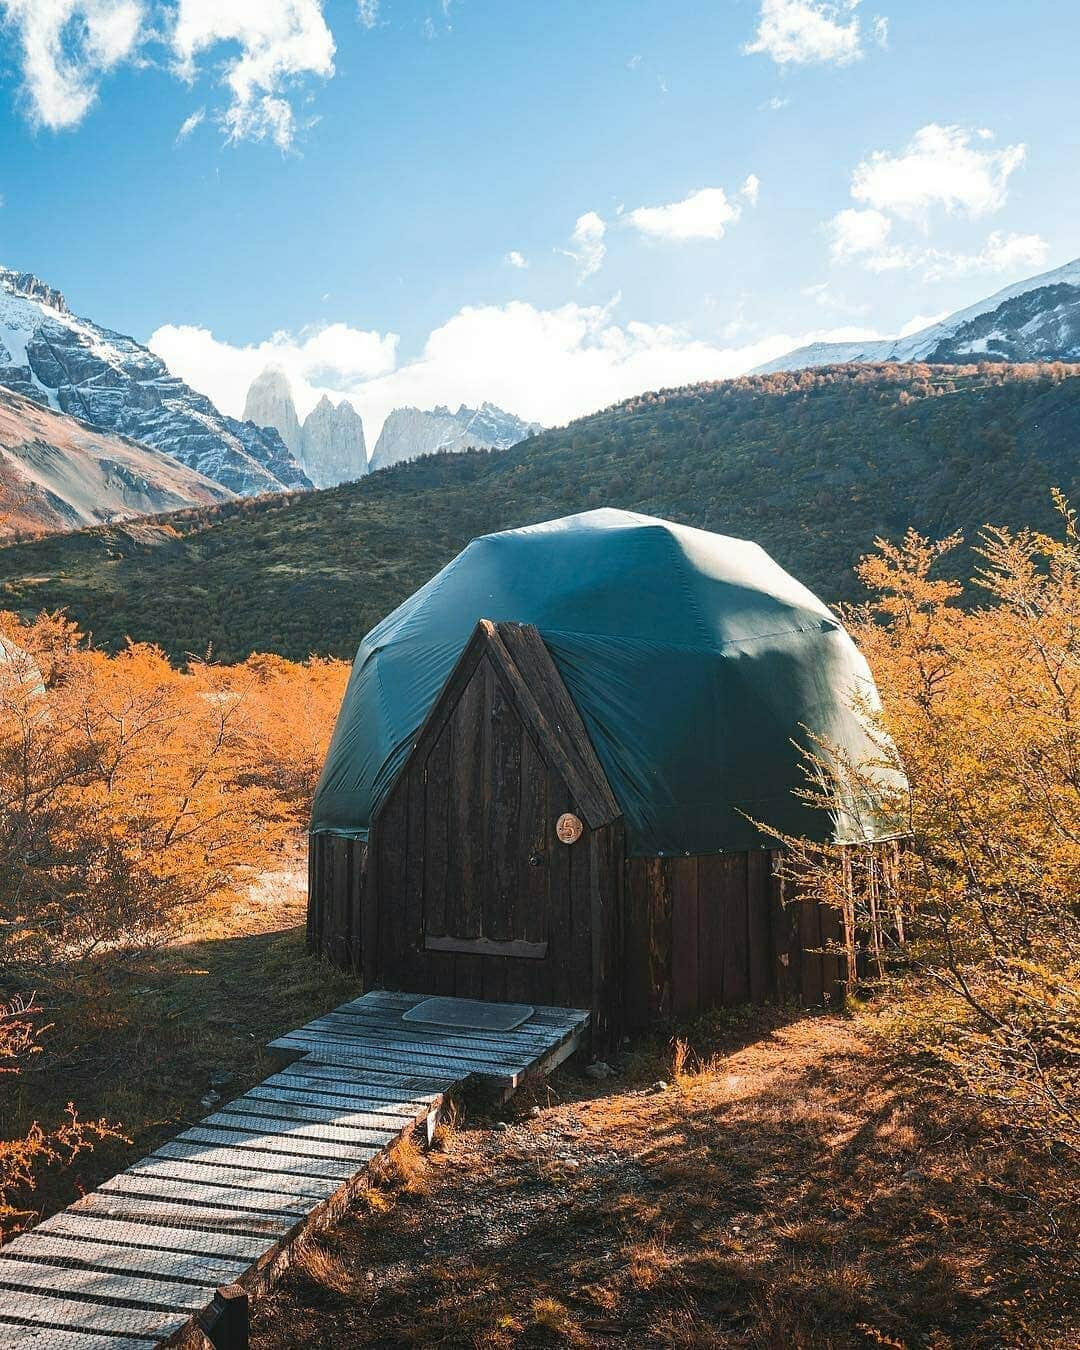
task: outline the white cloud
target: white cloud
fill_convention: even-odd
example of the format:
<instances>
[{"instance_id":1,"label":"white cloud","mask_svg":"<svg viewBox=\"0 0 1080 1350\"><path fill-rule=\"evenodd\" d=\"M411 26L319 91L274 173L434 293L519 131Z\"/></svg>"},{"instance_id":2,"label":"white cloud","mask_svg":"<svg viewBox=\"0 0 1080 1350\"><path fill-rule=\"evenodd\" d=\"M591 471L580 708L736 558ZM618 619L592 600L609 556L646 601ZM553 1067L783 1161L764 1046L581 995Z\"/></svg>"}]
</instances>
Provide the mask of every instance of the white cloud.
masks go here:
<instances>
[{"instance_id":1,"label":"white cloud","mask_svg":"<svg viewBox=\"0 0 1080 1350\"><path fill-rule=\"evenodd\" d=\"M722 188L705 188L693 192L680 201L656 207L639 207L627 213L626 220L642 234L669 241L718 240L724 236L727 226L738 221L743 213L740 201L730 199ZM751 206L757 203L760 185L758 178L751 173L739 192Z\"/></svg>"},{"instance_id":2,"label":"white cloud","mask_svg":"<svg viewBox=\"0 0 1080 1350\"><path fill-rule=\"evenodd\" d=\"M432 332L417 358L394 369L397 338L339 326L296 337L281 333L262 343L240 348L218 340L207 329L169 326L154 333L149 344L177 374L209 396L224 412L240 415L250 381L268 364L277 364L288 372L302 417L325 391L333 400L346 395L362 414L369 443L373 445L385 417L394 407L474 404L488 399L527 418L555 425L642 391L737 375L810 341L859 340L878 335L857 327L770 336L736 347L695 338L676 325L615 321L614 306L581 306L573 302L547 311L519 301L503 305L466 306Z\"/></svg>"},{"instance_id":3,"label":"white cloud","mask_svg":"<svg viewBox=\"0 0 1080 1350\"><path fill-rule=\"evenodd\" d=\"M641 66L643 58L640 54L634 54L627 62L627 69L632 70L636 70Z\"/></svg>"},{"instance_id":4,"label":"white cloud","mask_svg":"<svg viewBox=\"0 0 1080 1350\"><path fill-rule=\"evenodd\" d=\"M830 254L835 262L856 261L875 273L898 270L920 271L925 281L972 274L1032 271L1045 262L1048 250L1047 241L1037 234L991 232L978 252L968 253L919 245L903 245L892 242L892 221L879 211L846 209L837 214L825 227L830 237Z\"/></svg>"},{"instance_id":5,"label":"white cloud","mask_svg":"<svg viewBox=\"0 0 1080 1350\"><path fill-rule=\"evenodd\" d=\"M889 21L887 17L875 16L872 21L872 30L874 40L879 47L884 48L888 47L889 33Z\"/></svg>"},{"instance_id":6,"label":"white cloud","mask_svg":"<svg viewBox=\"0 0 1080 1350\"><path fill-rule=\"evenodd\" d=\"M974 254L933 249L926 250L921 260L925 278L932 281L947 277L989 273L1018 273L1031 272L1044 264L1048 253L1048 242L1038 234L1003 233L996 231L990 234L980 250Z\"/></svg>"},{"instance_id":7,"label":"white cloud","mask_svg":"<svg viewBox=\"0 0 1080 1350\"><path fill-rule=\"evenodd\" d=\"M880 211L870 209L862 210L847 208L838 213L826 227L831 237L830 250L834 260L841 261L855 257L880 256L891 247L888 242L892 227L890 219Z\"/></svg>"},{"instance_id":8,"label":"white cloud","mask_svg":"<svg viewBox=\"0 0 1080 1350\"><path fill-rule=\"evenodd\" d=\"M175 143L179 144L186 140L205 119L205 108L201 107L186 118L179 128Z\"/></svg>"},{"instance_id":9,"label":"white cloud","mask_svg":"<svg viewBox=\"0 0 1080 1350\"><path fill-rule=\"evenodd\" d=\"M505 256L504 261L510 266L516 269L523 270L529 268L529 263L522 253L517 250L510 250Z\"/></svg>"},{"instance_id":10,"label":"white cloud","mask_svg":"<svg viewBox=\"0 0 1080 1350\"><path fill-rule=\"evenodd\" d=\"M232 98L221 119L230 141L270 139L283 150L291 145L296 131L293 107L282 94L300 77L314 75L327 78L333 75L334 40L324 20L319 0L179 0L170 38L179 74L188 81L196 78L198 56L222 42L239 44L239 53L225 62L223 80Z\"/></svg>"},{"instance_id":11,"label":"white cloud","mask_svg":"<svg viewBox=\"0 0 1080 1350\"><path fill-rule=\"evenodd\" d=\"M780 66L819 63L846 65L863 56L859 19L853 12L860 0L837 0L836 4L825 0L762 0L755 39L743 48L745 54L765 54Z\"/></svg>"},{"instance_id":12,"label":"white cloud","mask_svg":"<svg viewBox=\"0 0 1080 1350\"><path fill-rule=\"evenodd\" d=\"M878 150L859 164L852 174L851 196L863 206L843 209L825 224L833 262L857 262L872 272L907 270L920 272L926 281L971 274L1031 271L1044 262L1049 247L1040 235L992 232L975 252L942 249L922 242L929 229L931 208L938 207L947 215L976 218L998 211L1006 202L1009 177L1024 160L1024 145L981 149L972 139L987 143L994 138L985 128L973 133L958 127L930 124L920 129L905 149L896 155ZM909 242L896 239L897 222L909 225Z\"/></svg>"},{"instance_id":13,"label":"white cloud","mask_svg":"<svg viewBox=\"0 0 1080 1350\"><path fill-rule=\"evenodd\" d=\"M0 16L17 39L23 87L34 123L55 130L79 125L95 101L102 77L122 63L147 59L152 44L166 45L175 73L190 83L197 77L199 59L223 42L231 48L221 67L230 102L219 118L230 140L269 138L283 150L291 144L296 132L294 110L286 94L301 77L333 75L334 41L322 15L321 0L143 0L0 0ZM374 15L372 0L362 0L361 7ZM188 118L186 135L199 123Z\"/></svg>"},{"instance_id":14,"label":"white cloud","mask_svg":"<svg viewBox=\"0 0 1080 1350\"><path fill-rule=\"evenodd\" d=\"M145 15L144 0L0 0L0 14L16 35L20 48L20 64L24 91L29 103L33 123L55 131L77 125L95 102L102 76L130 57L138 47Z\"/></svg>"},{"instance_id":15,"label":"white cloud","mask_svg":"<svg viewBox=\"0 0 1080 1350\"><path fill-rule=\"evenodd\" d=\"M877 210L924 222L928 211L937 205L950 214L962 214L975 218L998 211L1005 204L1009 176L1023 163L1026 151L1022 143L997 150L973 146L971 133L959 126L943 126L932 123L921 128L899 155L877 150L855 168L852 176L851 197Z\"/></svg>"},{"instance_id":16,"label":"white cloud","mask_svg":"<svg viewBox=\"0 0 1080 1350\"><path fill-rule=\"evenodd\" d=\"M790 105L790 99L785 97L778 96L774 96L763 103L759 105L759 111L778 111Z\"/></svg>"},{"instance_id":17,"label":"white cloud","mask_svg":"<svg viewBox=\"0 0 1080 1350\"><path fill-rule=\"evenodd\" d=\"M602 265L606 254L604 239L607 225L595 211L589 211L578 217L570 241L570 247L558 251L574 260L578 268L578 278L579 282L596 273Z\"/></svg>"},{"instance_id":18,"label":"white cloud","mask_svg":"<svg viewBox=\"0 0 1080 1350\"><path fill-rule=\"evenodd\" d=\"M379 16L380 0L357 0L357 13L359 21L364 28L371 29L377 24Z\"/></svg>"},{"instance_id":19,"label":"white cloud","mask_svg":"<svg viewBox=\"0 0 1080 1350\"><path fill-rule=\"evenodd\" d=\"M268 365L277 365L289 375L301 416L313 407L321 392L341 391L395 369L398 335L355 329L342 322L304 330L297 335L280 332L259 344L236 346L217 340L208 330L195 326L170 324L157 328L147 344L176 373L208 396L222 411L240 417L249 384Z\"/></svg>"}]
</instances>

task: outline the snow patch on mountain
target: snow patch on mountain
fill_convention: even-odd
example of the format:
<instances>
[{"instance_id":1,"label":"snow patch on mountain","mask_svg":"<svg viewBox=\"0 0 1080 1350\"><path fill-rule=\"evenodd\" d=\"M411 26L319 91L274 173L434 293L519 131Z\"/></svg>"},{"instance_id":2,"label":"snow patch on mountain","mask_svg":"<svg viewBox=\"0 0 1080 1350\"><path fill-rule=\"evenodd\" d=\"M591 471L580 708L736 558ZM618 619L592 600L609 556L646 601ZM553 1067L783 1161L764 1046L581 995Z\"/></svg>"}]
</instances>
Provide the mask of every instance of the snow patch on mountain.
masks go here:
<instances>
[{"instance_id":1,"label":"snow patch on mountain","mask_svg":"<svg viewBox=\"0 0 1080 1350\"><path fill-rule=\"evenodd\" d=\"M193 506L210 505L232 499L235 495L222 485L204 477L165 454L114 433L101 432L10 389L0 388L0 479L6 501L0 533L63 531Z\"/></svg>"},{"instance_id":2,"label":"snow patch on mountain","mask_svg":"<svg viewBox=\"0 0 1080 1350\"><path fill-rule=\"evenodd\" d=\"M135 340L72 314L62 294L31 274L0 267L0 384L55 410L68 413L97 428L116 432L167 453L184 465L242 495L310 487L310 481L276 432L268 432L252 423L224 416L209 400L172 375L163 362Z\"/></svg>"},{"instance_id":3,"label":"snow patch on mountain","mask_svg":"<svg viewBox=\"0 0 1080 1350\"><path fill-rule=\"evenodd\" d=\"M1080 291L1080 258L1058 268L1013 284L980 301L906 337L849 343L814 343L798 349L754 369L754 375L836 364L929 361L948 361L997 351L994 341L1019 354L997 359L1021 360L1078 359L1080 349L1067 341L1062 349L1042 341L1032 344L1032 354L1028 355L1010 316L1017 310L1012 302L1036 292L1048 294L1039 296L1035 313L1025 314L1024 322L1030 324L1029 334L1051 329L1053 311L1068 300L1063 287ZM972 325L985 315L1001 313L1002 327L995 340L990 331L975 335ZM952 345L962 332L971 334L954 349ZM965 340L971 344L984 343L960 349Z\"/></svg>"}]
</instances>

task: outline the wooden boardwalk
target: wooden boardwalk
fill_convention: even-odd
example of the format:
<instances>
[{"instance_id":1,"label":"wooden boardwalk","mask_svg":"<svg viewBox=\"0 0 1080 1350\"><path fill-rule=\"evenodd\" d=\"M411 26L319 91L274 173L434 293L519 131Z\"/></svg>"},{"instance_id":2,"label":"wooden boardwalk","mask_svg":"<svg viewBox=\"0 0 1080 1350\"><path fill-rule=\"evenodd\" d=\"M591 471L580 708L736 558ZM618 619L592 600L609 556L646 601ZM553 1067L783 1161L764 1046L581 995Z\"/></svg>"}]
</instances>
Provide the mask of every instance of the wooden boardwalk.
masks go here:
<instances>
[{"instance_id":1,"label":"wooden boardwalk","mask_svg":"<svg viewBox=\"0 0 1080 1350\"><path fill-rule=\"evenodd\" d=\"M472 1079L504 1099L529 1075L548 1073L577 1048L589 1014L565 1008L520 1009L526 1020L508 1030L405 1019L427 997L376 991L363 996L271 1043L271 1048L303 1056L49 1220L0 1249L0 1346L49 1350L145 1350L160 1345L208 1344L201 1331L220 1285L238 1285L252 1295L265 1290L289 1263L291 1247L302 1234L329 1223L348 1206L371 1162L418 1124L431 1130L448 1095ZM462 1000L441 1000L457 1020L489 1021L511 1005L470 1005Z\"/></svg>"}]
</instances>

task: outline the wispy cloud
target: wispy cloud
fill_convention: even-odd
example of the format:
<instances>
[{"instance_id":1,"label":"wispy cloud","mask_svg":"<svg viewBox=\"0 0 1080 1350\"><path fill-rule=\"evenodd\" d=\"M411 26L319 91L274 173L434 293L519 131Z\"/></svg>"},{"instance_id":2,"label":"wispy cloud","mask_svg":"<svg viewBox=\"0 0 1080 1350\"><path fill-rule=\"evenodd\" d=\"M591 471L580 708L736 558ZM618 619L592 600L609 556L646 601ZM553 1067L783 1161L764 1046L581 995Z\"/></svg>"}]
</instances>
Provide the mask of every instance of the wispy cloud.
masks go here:
<instances>
[{"instance_id":1,"label":"wispy cloud","mask_svg":"<svg viewBox=\"0 0 1080 1350\"><path fill-rule=\"evenodd\" d=\"M617 302L587 306L571 303L547 310L517 301L502 305L465 306L430 333L417 358L395 365L395 335L363 334L339 325L319 331L317 347L309 336L280 333L265 343L240 348L219 340L207 329L170 327L154 332L149 344L173 370L227 412L239 415L249 383L269 363L281 365L289 374L301 416L327 391L334 399L346 394L363 416L369 444L376 439L383 419L393 407L482 402L486 399L548 425L558 424L641 391L737 375L809 342L861 338L878 335L854 328L773 334L736 346L701 340L677 325L616 318Z\"/></svg>"},{"instance_id":2,"label":"wispy cloud","mask_svg":"<svg viewBox=\"0 0 1080 1350\"><path fill-rule=\"evenodd\" d=\"M55 131L77 126L95 102L102 77L133 55L140 43L147 14L143 0L0 0L0 17L15 36L24 92L33 124Z\"/></svg>"},{"instance_id":3,"label":"wispy cloud","mask_svg":"<svg viewBox=\"0 0 1080 1350\"><path fill-rule=\"evenodd\" d=\"M599 271L606 255L605 237L607 228L603 219L594 211L589 211L578 217L567 248L557 250L577 263L579 283Z\"/></svg>"},{"instance_id":4,"label":"wispy cloud","mask_svg":"<svg viewBox=\"0 0 1080 1350\"><path fill-rule=\"evenodd\" d=\"M333 76L334 40L323 16L321 0L0 0L0 18L15 37L24 93L32 122L53 131L77 126L93 106L103 78L122 64L161 56L179 77L192 84L200 75L199 61L224 43L230 51L219 68L228 101L217 117L230 141L268 139L284 150L292 144L298 127L288 91L301 78ZM377 12L373 0L361 0L361 11Z\"/></svg>"},{"instance_id":5,"label":"wispy cloud","mask_svg":"<svg viewBox=\"0 0 1080 1350\"><path fill-rule=\"evenodd\" d=\"M504 261L510 266L521 271L529 268L529 263L522 253L517 250L511 250L504 256Z\"/></svg>"},{"instance_id":6,"label":"wispy cloud","mask_svg":"<svg viewBox=\"0 0 1080 1350\"><path fill-rule=\"evenodd\" d=\"M832 259L837 262L856 261L874 273L902 270L919 271L928 282L964 275L1030 271L1044 264L1048 253L1048 242L1039 234L993 231L976 251L948 250L917 243L896 243L892 237L893 223L886 215L873 209L861 210L847 209L837 214L827 225Z\"/></svg>"},{"instance_id":7,"label":"wispy cloud","mask_svg":"<svg viewBox=\"0 0 1080 1350\"><path fill-rule=\"evenodd\" d=\"M188 116L181 125L176 136L176 144L178 145L185 141L198 127L205 119L205 107L200 107Z\"/></svg>"},{"instance_id":8,"label":"wispy cloud","mask_svg":"<svg viewBox=\"0 0 1080 1350\"><path fill-rule=\"evenodd\" d=\"M238 44L240 52L225 61L222 79L231 99L219 118L230 141L271 139L282 150L290 147L296 134L295 113L284 91L297 79L308 75L328 78L334 74L334 39L323 17L321 0L232 0L228 3L209 3L205 0L179 0L170 39L178 74L191 82L197 75L197 58L222 42Z\"/></svg>"},{"instance_id":9,"label":"wispy cloud","mask_svg":"<svg viewBox=\"0 0 1080 1350\"><path fill-rule=\"evenodd\" d=\"M357 16L362 26L368 29L374 28L379 21L380 0L357 0Z\"/></svg>"}]
</instances>

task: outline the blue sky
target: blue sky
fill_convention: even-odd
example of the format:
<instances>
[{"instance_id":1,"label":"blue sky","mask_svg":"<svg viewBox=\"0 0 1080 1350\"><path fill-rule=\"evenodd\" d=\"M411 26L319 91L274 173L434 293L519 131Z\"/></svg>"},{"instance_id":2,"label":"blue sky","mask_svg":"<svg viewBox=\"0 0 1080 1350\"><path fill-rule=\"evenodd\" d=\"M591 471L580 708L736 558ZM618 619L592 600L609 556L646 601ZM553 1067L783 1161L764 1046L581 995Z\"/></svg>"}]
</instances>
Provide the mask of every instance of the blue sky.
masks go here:
<instances>
[{"instance_id":1,"label":"blue sky","mask_svg":"<svg viewBox=\"0 0 1080 1350\"><path fill-rule=\"evenodd\" d=\"M1075 60L1080 10L1059 1L924 0L618 0L61 0L0 0L5 22L0 156L0 261L60 285L75 311L152 343L178 372L236 413L250 378L271 359L291 373L302 412L324 388L354 398L372 434L391 405L490 398L527 416L554 423L648 387L740 372L812 334L894 333L1076 256L1080 146Z\"/></svg>"}]
</instances>

